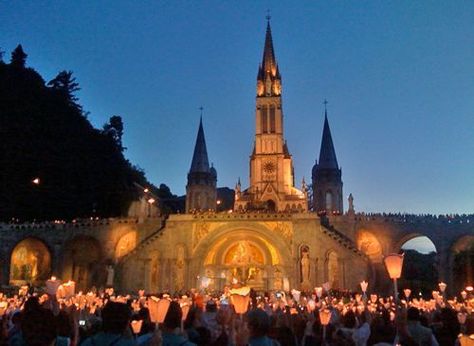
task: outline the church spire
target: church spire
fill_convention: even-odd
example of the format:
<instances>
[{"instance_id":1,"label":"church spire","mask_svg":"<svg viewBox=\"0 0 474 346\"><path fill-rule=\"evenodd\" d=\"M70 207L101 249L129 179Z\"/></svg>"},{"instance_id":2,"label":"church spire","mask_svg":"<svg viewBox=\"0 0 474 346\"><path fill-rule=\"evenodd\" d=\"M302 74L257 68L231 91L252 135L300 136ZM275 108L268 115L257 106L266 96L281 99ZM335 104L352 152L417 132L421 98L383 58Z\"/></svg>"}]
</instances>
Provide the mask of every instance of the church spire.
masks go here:
<instances>
[{"instance_id":1,"label":"church spire","mask_svg":"<svg viewBox=\"0 0 474 346\"><path fill-rule=\"evenodd\" d=\"M319 159L319 167L327 169L337 169L339 168L332 138L327 115L327 109L326 107L327 103L326 99L324 103L325 105L325 117L321 145Z\"/></svg>"},{"instance_id":2,"label":"church spire","mask_svg":"<svg viewBox=\"0 0 474 346\"><path fill-rule=\"evenodd\" d=\"M274 53L273 43L270 22L270 18L271 17L267 16L267 24L265 42L262 63L262 68L265 74L271 72L273 77L276 75L276 61Z\"/></svg>"},{"instance_id":3,"label":"church spire","mask_svg":"<svg viewBox=\"0 0 474 346\"><path fill-rule=\"evenodd\" d=\"M195 145L193 157L191 166L190 173L197 172L209 172L210 168L209 167L209 162L207 152L207 150L204 133L202 121L202 115L201 115L199 127Z\"/></svg>"},{"instance_id":4,"label":"church spire","mask_svg":"<svg viewBox=\"0 0 474 346\"><path fill-rule=\"evenodd\" d=\"M338 165L328 120L327 111L327 100L324 101L325 109L325 117L320 151L319 160L313 167L312 172L313 196L313 210L320 214L333 214L338 215L343 213L343 207L342 190L343 186L342 177L342 172Z\"/></svg>"},{"instance_id":5,"label":"church spire","mask_svg":"<svg viewBox=\"0 0 474 346\"><path fill-rule=\"evenodd\" d=\"M257 77L257 97L270 96L281 96L281 75L275 57L270 21L270 16L267 16L267 24L265 40L262 61L259 67Z\"/></svg>"},{"instance_id":6,"label":"church spire","mask_svg":"<svg viewBox=\"0 0 474 346\"><path fill-rule=\"evenodd\" d=\"M202 106L201 109L201 116L193 156L190 170L187 176L186 195L186 211L187 213L199 210L216 210L217 192L216 188L217 178L217 173L214 167L210 167L208 157L204 133L202 121Z\"/></svg>"}]
</instances>

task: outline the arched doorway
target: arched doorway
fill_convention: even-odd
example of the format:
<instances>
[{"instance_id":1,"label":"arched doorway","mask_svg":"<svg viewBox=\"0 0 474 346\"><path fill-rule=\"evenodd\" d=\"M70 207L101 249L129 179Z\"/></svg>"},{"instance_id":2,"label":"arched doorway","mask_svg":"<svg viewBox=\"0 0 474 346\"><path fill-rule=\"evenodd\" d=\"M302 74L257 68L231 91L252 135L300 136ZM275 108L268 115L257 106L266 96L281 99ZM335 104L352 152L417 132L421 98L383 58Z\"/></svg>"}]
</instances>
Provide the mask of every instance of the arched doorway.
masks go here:
<instances>
[{"instance_id":1,"label":"arched doorway","mask_svg":"<svg viewBox=\"0 0 474 346\"><path fill-rule=\"evenodd\" d=\"M45 281L51 275L51 254L44 242L35 238L26 238L18 243L12 251L10 265L10 285L22 285L26 283L30 283L36 285Z\"/></svg>"},{"instance_id":2,"label":"arched doorway","mask_svg":"<svg viewBox=\"0 0 474 346\"><path fill-rule=\"evenodd\" d=\"M281 251L287 252L281 249L278 241L269 241L266 236L256 231L236 229L229 232L223 232L212 241L204 248L197 249L205 253L204 261L197 266L200 270L195 276L198 280L197 285L205 285L210 288L221 289L225 286L233 282L239 282L258 290L265 290L282 289L289 284L290 279L287 275L287 268L282 261L285 257L281 255Z\"/></svg>"},{"instance_id":3,"label":"arched doorway","mask_svg":"<svg viewBox=\"0 0 474 346\"><path fill-rule=\"evenodd\" d=\"M249 284L255 286L263 286L263 278L261 274L264 269L265 261L263 252L258 245L250 241L242 240L231 245L224 254L222 263L227 269L226 277L231 281L236 280L245 284Z\"/></svg>"},{"instance_id":4,"label":"arched doorway","mask_svg":"<svg viewBox=\"0 0 474 346\"><path fill-rule=\"evenodd\" d=\"M79 236L70 241L65 247L64 254L64 263L62 279L65 280L72 280L76 282L76 290L84 290L88 289L92 286L100 286L105 284L106 276L104 263L102 263L102 252L100 244L95 238L84 236Z\"/></svg>"},{"instance_id":5,"label":"arched doorway","mask_svg":"<svg viewBox=\"0 0 474 346\"><path fill-rule=\"evenodd\" d=\"M401 279L399 285L402 288L409 288L415 293L421 293L424 295L428 295L431 291L437 287L439 274L438 273L438 260L437 251L435 245L428 237L418 234L414 234L405 238L401 244L400 251L404 253L404 262Z\"/></svg>"}]
</instances>

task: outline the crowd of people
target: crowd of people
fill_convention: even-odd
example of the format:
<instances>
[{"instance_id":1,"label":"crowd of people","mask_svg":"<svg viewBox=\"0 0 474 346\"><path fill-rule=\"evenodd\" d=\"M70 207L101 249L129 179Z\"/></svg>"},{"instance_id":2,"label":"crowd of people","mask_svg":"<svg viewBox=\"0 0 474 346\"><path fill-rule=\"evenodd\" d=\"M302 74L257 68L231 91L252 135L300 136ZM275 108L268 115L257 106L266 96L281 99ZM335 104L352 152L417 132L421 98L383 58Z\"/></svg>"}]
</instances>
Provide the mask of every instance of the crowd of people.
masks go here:
<instances>
[{"instance_id":1,"label":"crowd of people","mask_svg":"<svg viewBox=\"0 0 474 346\"><path fill-rule=\"evenodd\" d=\"M319 290L312 292L257 292L250 290L244 296L241 289L229 288L222 292L189 291L186 295L150 294L140 291L133 295L119 295L111 288L77 293L66 290L55 292L23 287L17 295L0 294L0 316L1 320L0 345L45 346L67 346L71 345L96 346L161 345L165 346L218 345L284 346L337 345L422 345L461 346L474 344L474 297L470 291L448 300L443 294L437 293L429 300L410 298L406 291L404 299L356 293Z\"/></svg>"}]
</instances>

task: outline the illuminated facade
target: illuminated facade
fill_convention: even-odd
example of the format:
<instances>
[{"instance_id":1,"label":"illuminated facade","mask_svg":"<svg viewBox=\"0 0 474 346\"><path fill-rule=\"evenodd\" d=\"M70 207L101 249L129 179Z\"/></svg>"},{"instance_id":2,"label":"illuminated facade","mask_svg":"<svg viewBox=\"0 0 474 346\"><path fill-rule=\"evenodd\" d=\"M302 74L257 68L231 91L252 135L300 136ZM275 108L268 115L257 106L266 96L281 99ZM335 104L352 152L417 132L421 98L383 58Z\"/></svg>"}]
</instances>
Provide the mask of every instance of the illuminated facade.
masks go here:
<instances>
[{"instance_id":1,"label":"illuminated facade","mask_svg":"<svg viewBox=\"0 0 474 346\"><path fill-rule=\"evenodd\" d=\"M0 284L19 284L27 283L40 284L52 274L65 280L74 279L79 289L104 286L112 283L118 288L129 290L145 289L149 292L167 290L172 292L197 287L220 289L235 280L260 290L275 290L295 288L310 290L327 282L333 287L356 289L362 280L369 281L369 290L391 288L382 260L384 255L399 251L405 242L419 236L429 236L437 250L440 280L448 283L448 291L473 282L472 265L455 273L454 269L461 258L474 250L474 230L468 216L460 220L430 219L420 215L409 217L356 214L351 194L347 213L343 211L342 173L338 163L326 113L319 158L312 170L313 202L308 201L308 189L304 181L300 190L295 187L292 159L284 138L282 100L282 78L275 58L270 26L268 22L263 58L257 77L254 149L250 159L250 186L243 191L239 182L236 186L233 212L215 212L217 170L209 166L203 126L200 122L190 170L187 176L186 213L162 216L159 209L159 202L151 204L146 194L130 207L129 217L109 220L84 220L72 223L30 224L0 224Z\"/></svg>"},{"instance_id":2,"label":"illuminated facade","mask_svg":"<svg viewBox=\"0 0 474 346\"><path fill-rule=\"evenodd\" d=\"M234 209L239 212L257 210L296 212L303 212L308 210L308 197L305 183L302 187L303 191L296 189L294 181L294 172L292 158L285 140L283 128L282 85L281 76L274 52L270 23L268 21L267 26L263 57L257 76L255 126L255 136L254 147L250 161L250 187L242 192L240 182L237 182Z\"/></svg>"}]
</instances>

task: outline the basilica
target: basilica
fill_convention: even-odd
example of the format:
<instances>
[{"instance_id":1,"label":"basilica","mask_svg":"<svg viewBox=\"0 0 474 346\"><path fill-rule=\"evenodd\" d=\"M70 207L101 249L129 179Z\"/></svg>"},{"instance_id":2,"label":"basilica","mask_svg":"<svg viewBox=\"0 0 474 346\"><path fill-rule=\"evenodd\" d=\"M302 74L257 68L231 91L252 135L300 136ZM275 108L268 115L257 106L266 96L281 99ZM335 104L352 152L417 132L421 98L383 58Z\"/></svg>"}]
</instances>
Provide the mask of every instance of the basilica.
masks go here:
<instances>
[{"instance_id":1,"label":"basilica","mask_svg":"<svg viewBox=\"0 0 474 346\"><path fill-rule=\"evenodd\" d=\"M448 284L448 291L473 284L474 272L470 261L458 261L460 257L469 259L474 247L474 230L468 216L457 218L356 213L351 194L348 200L348 210L343 210L343 193L342 172L338 163L326 109L318 160L312 170L311 187L304 180L296 187L292 157L285 139L282 99L282 78L273 46L271 28L268 20L262 59L257 73L255 112L255 136L249 164L249 187L242 187L239 180L235 186L233 208L223 211L218 208L217 189L217 170L209 164L203 123L201 118L187 179L185 212L180 214L165 214L160 201L144 187L142 198L131 205L128 217L35 224L0 224L0 281L1 285L42 284L51 274L65 280L74 280L78 289L111 285L126 291L144 289L150 292L166 291L175 292L195 287L219 290L233 282L239 282L258 290L310 290L323 284L336 289L357 289L361 280L369 281L369 289L387 292L391 285L382 261L386 254L400 252L404 243L416 237L427 236L435 246L438 277ZM459 267L459 263L467 263L467 268Z\"/></svg>"},{"instance_id":2,"label":"basilica","mask_svg":"<svg viewBox=\"0 0 474 346\"><path fill-rule=\"evenodd\" d=\"M186 214L169 215L160 237L150 242L137 252L135 258L125 262L123 270L126 278L132 276L141 257L150 258L148 284L154 289L176 290L185 287L205 286L211 288L221 289L230 282L236 280L257 289L272 290L295 288L307 290L324 282L336 288L354 287L368 276L369 265L367 256L359 250L349 234L344 234L325 227L321 220L328 215L343 215L342 182L326 111L319 159L312 171L313 199L309 201L310 191L304 180L299 188L295 186L293 162L284 135L284 111L282 105L282 78L273 46L271 27L268 21L262 60L258 69L256 91L255 118L255 136L253 150L250 156L250 187L242 187L240 181L235 185L234 209L226 212L215 212L217 204L216 190L217 170L209 165L202 118L200 122L190 170L187 177L186 196ZM131 285L140 281L130 280ZM353 212L351 203L349 213Z\"/></svg>"}]
</instances>

